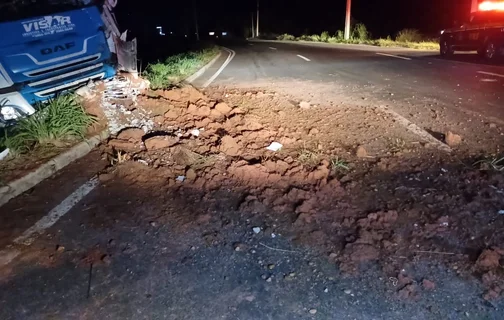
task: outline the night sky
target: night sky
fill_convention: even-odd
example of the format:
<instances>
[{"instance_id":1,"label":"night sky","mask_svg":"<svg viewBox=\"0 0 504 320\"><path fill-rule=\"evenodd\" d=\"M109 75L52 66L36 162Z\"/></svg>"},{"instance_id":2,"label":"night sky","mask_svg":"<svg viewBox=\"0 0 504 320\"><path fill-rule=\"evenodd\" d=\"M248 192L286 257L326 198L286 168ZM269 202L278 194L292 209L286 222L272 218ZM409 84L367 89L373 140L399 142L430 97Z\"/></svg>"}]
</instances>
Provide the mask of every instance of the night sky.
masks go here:
<instances>
[{"instance_id":1,"label":"night sky","mask_svg":"<svg viewBox=\"0 0 504 320\"><path fill-rule=\"evenodd\" d=\"M394 36L398 31L404 28L416 28L428 35L436 35L441 29L451 26L455 20L460 21L467 19L470 9L471 0L353 0L352 19L356 22L361 22L365 24L374 37ZM346 0L261 0L261 31L275 33L307 34L320 33L326 30L334 34L336 30L344 28L344 20ZM146 0L119 0L120 23L135 28L151 29L154 24L163 25L165 30L171 30L177 34L191 32L193 26L191 0L180 1ZM245 28L250 26L250 16L256 5L255 0L195 0L197 6L201 33L207 32L211 29L219 28L243 36Z\"/></svg>"}]
</instances>

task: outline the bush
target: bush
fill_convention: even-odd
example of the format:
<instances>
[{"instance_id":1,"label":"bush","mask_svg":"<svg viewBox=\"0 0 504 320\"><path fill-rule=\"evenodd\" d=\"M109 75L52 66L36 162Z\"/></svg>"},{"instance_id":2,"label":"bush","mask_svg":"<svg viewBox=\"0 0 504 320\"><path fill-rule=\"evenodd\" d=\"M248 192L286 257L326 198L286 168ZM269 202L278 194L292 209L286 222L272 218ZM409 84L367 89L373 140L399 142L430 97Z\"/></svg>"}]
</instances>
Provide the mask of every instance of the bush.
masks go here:
<instances>
[{"instance_id":1,"label":"bush","mask_svg":"<svg viewBox=\"0 0 504 320\"><path fill-rule=\"evenodd\" d=\"M60 146L63 142L79 138L83 138L87 128L91 125L96 122L96 119L86 113L81 103L75 95L63 95L50 100L47 104L39 106L39 111L33 115L19 120L15 126L7 128L0 140L0 146L8 148L14 153L24 153L29 151L38 145L49 145Z\"/></svg>"},{"instance_id":2,"label":"bush","mask_svg":"<svg viewBox=\"0 0 504 320\"><path fill-rule=\"evenodd\" d=\"M330 35L328 31L323 31L325 32L322 32L320 36L320 40L323 42L328 42L330 37Z\"/></svg>"},{"instance_id":3,"label":"bush","mask_svg":"<svg viewBox=\"0 0 504 320\"><path fill-rule=\"evenodd\" d=\"M321 39L320 35L316 34L315 34L313 35L312 35L309 37L310 41L319 42L321 41Z\"/></svg>"},{"instance_id":4,"label":"bush","mask_svg":"<svg viewBox=\"0 0 504 320\"><path fill-rule=\"evenodd\" d=\"M312 41L312 40L311 36L309 36L305 34L302 35L295 40L306 41Z\"/></svg>"},{"instance_id":5,"label":"bush","mask_svg":"<svg viewBox=\"0 0 504 320\"><path fill-rule=\"evenodd\" d=\"M283 34L279 36L278 35L277 40L283 40L294 41L296 40L295 36L288 34Z\"/></svg>"},{"instance_id":6,"label":"bush","mask_svg":"<svg viewBox=\"0 0 504 320\"><path fill-rule=\"evenodd\" d=\"M423 37L422 36L418 30L414 29L403 29L397 34L396 41L401 42L421 42Z\"/></svg>"},{"instance_id":7,"label":"bush","mask_svg":"<svg viewBox=\"0 0 504 320\"><path fill-rule=\"evenodd\" d=\"M368 40L370 35L365 25L361 23L357 23L359 24L356 24L353 30L352 38L362 41L366 41Z\"/></svg>"},{"instance_id":8,"label":"bush","mask_svg":"<svg viewBox=\"0 0 504 320\"><path fill-rule=\"evenodd\" d=\"M168 57L164 62L159 62L148 65L143 75L151 82L151 89L163 89L171 86L181 81L209 61L216 55L218 51L217 47L213 47L198 51L194 51L180 54Z\"/></svg>"},{"instance_id":9,"label":"bush","mask_svg":"<svg viewBox=\"0 0 504 320\"><path fill-rule=\"evenodd\" d=\"M342 30L337 30L336 34L335 35L336 38L342 40L344 39L344 31Z\"/></svg>"}]
</instances>

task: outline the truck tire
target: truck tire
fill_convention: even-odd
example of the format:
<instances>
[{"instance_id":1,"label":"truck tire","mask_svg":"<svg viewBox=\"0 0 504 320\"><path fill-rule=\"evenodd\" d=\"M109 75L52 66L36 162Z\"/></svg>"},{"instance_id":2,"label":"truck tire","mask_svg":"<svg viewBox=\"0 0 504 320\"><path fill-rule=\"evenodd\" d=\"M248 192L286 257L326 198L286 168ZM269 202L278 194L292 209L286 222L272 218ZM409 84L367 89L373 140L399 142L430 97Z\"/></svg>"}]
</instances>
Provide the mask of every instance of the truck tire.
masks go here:
<instances>
[{"instance_id":1,"label":"truck tire","mask_svg":"<svg viewBox=\"0 0 504 320\"><path fill-rule=\"evenodd\" d=\"M492 62L497 60L498 56L498 47L496 43L492 40L490 40L486 42L483 52L483 56L487 61L491 61Z\"/></svg>"},{"instance_id":2,"label":"truck tire","mask_svg":"<svg viewBox=\"0 0 504 320\"><path fill-rule=\"evenodd\" d=\"M442 39L440 43L440 55L443 57L449 57L453 55L454 53L453 47L451 46L450 42L446 39Z\"/></svg>"}]
</instances>

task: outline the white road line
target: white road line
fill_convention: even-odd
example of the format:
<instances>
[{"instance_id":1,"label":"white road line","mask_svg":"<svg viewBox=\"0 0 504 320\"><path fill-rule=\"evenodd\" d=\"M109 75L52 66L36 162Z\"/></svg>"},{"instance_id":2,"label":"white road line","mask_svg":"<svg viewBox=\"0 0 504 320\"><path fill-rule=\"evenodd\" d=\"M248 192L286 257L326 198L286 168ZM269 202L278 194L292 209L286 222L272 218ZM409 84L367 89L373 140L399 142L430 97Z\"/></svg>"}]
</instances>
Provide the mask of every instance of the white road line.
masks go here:
<instances>
[{"instance_id":1,"label":"white road line","mask_svg":"<svg viewBox=\"0 0 504 320\"><path fill-rule=\"evenodd\" d=\"M277 48L273 47L269 47L269 49L273 50L277 50Z\"/></svg>"},{"instance_id":2,"label":"white road line","mask_svg":"<svg viewBox=\"0 0 504 320\"><path fill-rule=\"evenodd\" d=\"M29 245L34 241L35 234L41 234L46 229L52 226L63 216L68 212L98 185L98 179L93 178L80 187L42 218L34 225L28 229L20 236L14 240L14 243Z\"/></svg>"},{"instance_id":3,"label":"white road line","mask_svg":"<svg viewBox=\"0 0 504 320\"><path fill-rule=\"evenodd\" d=\"M389 54L383 53L378 53L378 52L375 54L389 57L392 57L405 60L411 60L413 59L401 56Z\"/></svg>"},{"instance_id":4,"label":"white road line","mask_svg":"<svg viewBox=\"0 0 504 320\"><path fill-rule=\"evenodd\" d=\"M310 62L311 60L301 55L297 55L298 57L305 60L306 61Z\"/></svg>"},{"instance_id":5,"label":"white road line","mask_svg":"<svg viewBox=\"0 0 504 320\"><path fill-rule=\"evenodd\" d=\"M233 59L235 57L236 53L236 52L230 49L226 48L223 47L223 49L229 52L229 56L219 70L204 84L202 88L205 88L209 86L222 72Z\"/></svg>"},{"instance_id":6,"label":"white road line","mask_svg":"<svg viewBox=\"0 0 504 320\"><path fill-rule=\"evenodd\" d=\"M504 75L494 73L482 71L478 71L477 73L484 74L484 75L488 75L497 77L501 77L504 78Z\"/></svg>"}]
</instances>

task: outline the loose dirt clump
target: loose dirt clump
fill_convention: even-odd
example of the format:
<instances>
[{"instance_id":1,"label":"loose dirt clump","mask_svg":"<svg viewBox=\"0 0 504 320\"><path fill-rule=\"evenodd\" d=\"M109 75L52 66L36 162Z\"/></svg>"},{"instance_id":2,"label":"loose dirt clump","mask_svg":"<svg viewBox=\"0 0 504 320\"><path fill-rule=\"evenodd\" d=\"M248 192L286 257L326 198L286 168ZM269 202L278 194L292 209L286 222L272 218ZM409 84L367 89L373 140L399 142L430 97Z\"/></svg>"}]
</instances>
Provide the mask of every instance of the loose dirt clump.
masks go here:
<instances>
[{"instance_id":1,"label":"loose dirt clump","mask_svg":"<svg viewBox=\"0 0 504 320\"><path fill-rule=\"evenodd\" d=\"M190 87L164 91L148 92L138 97L136 104L158 124L151 130L143 131L128 128L109 140L109 148L128 153L129 160L114 168L114 175L124 183L139 184L166 205L174 201L184 208L177 222L181 230L200 220L217 228L240 220L255 221L269 233L280 233L301 245L309 246L324 254L331 253L332 259L344 273L365 272L371 265L380 265L387 277L396 277L407 263L430 259L446 264L447 268L455 268L460 275L474 274L483 280L490 296L499 296L502 278L501 251L493 247L504 241L504 220L499 218L496 208L504 208L504 177L498 172L478 171L464 164L473 159L464 154L458 154L459 159L453 161L454 156L441 153L396 123L379 109L316 106L303 110L298 103L271 92L254 93L237 90L214 90L205 95ZM417 300L424 290L436 290L435 283L421 279L402 282L397 292L400 298ZM277 152L266 149L274 142L283 146ZM234 214L226 216L225 210L231 210ZM392 146L390 141L401 141Z\"/></svg>"}]
</instances>

